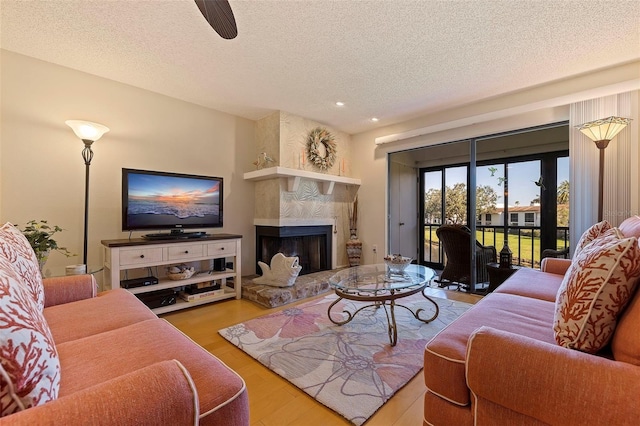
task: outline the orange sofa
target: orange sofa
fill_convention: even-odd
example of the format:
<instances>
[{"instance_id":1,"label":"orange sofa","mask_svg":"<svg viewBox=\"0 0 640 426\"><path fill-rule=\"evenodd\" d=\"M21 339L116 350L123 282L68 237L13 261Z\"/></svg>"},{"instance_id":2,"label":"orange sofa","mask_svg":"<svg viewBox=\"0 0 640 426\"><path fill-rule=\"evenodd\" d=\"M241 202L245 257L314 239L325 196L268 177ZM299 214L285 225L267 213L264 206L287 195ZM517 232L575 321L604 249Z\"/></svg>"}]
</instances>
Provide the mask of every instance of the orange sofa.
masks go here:
<instances>
[{"instance_id":1,"label":"orange sofa","mask_svg":"<svg viewBox=\"0 0 640 426\"><path fill-rule=\"evenodd\" d=\"M571 260L547 258L543 260L541 270L521 268L493 293L485 297L437 335L426 345L424 359L424 377L427 390L424 397L424 425L541 425L545 424L572 425L596 424L619 425L636 424L640 418L640 361L629 362L615 361L610 347L595 355L559 346L556 342L553 328L556 296ZM640 360L640 338L636 326L640 316L640 291L636 291L623 316L633 329L626 343ZM625 220L619 227L624 236L640 237L640 216ZM621 329L621 323L615 333Z\"/></svg>"},{"instance_id":2,"label":"orange sofa","mask_svg":"<svg viewBox=\"0 0 640 426\"><path fill-rule=\"evenodd\" d=\"M84 275L44 279L45 307L43 313L54 340L60 362L60 385L58 397L52 401L0 418L0 425L32 425L36 424L95 425L249 425L249 413L247 391L243 379L233 371L166 321L159 318L127 290L119 289L96 294L96 283L92 275Z\"/></svg>"}]
</instances>

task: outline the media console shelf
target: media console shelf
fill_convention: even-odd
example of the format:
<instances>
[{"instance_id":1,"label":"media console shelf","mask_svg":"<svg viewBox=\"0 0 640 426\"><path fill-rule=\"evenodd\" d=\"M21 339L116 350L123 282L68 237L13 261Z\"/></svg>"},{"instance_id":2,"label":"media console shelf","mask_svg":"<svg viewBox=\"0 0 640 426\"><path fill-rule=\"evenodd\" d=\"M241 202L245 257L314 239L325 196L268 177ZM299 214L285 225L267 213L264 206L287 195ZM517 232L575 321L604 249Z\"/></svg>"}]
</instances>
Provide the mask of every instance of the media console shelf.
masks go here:
<instances>
[{"instance_id":1,"label":"media console shelf","mask_svg":"<svg viewBox=\"0 0 640 426\"><path fill-rule=\"evenodd\" d=\"M157 284L141 286L127 289L136 295L169 289L178 290L188 285L214 281L221 283L221 291L217 294L190 301L185 301L179 298L176 303L151 309L154 313L160 314L221 300L233 298L241 299L241 235L229 234L215 234L193 239L159 240L149 240L140 238L130 239L103 240L104 278L106 288L120 288L123 277L138 278L154 275L158 280ZM195 267L196 273L192 277L182 280L172 280L167 277L168 266L187 264ZM214 271L214 259L223 259L224 270ZM233 269L226 269L227 261L232 258Z\"/></svg>"},{"instance_id":2,"label":"media console shelf","mask_svg":"<svg viewBox=\"0 0 640 426\"><path fill-rule=\"evenodd\" d=\"M293 192L297 191L301 179L303 178L320 182L322 187L322 193L326 195L331 195L333 191L335 183L340 183L361 186L361 180L353 178L309 171L276 166L245 173L243 176L245 180L249 180L256 181L277 178L287 178L287 188L288 192Z\"/></svg>"}]
</instances>

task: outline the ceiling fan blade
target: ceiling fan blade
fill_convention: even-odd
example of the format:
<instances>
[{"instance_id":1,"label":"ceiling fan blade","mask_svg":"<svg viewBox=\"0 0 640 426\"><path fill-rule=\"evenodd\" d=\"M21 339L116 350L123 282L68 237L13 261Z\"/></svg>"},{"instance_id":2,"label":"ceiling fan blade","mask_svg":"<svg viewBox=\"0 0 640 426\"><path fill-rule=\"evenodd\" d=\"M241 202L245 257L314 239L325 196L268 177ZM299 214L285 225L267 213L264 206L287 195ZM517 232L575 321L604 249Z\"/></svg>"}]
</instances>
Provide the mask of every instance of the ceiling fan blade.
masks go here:
<instances>
[{"instance_id":1,"label":"ceiling fan blade","mask_svg":"<svg viewBox=\"0 0 640 426\"><path fill-rule=\"evenodd\" d=\"M235 19L230 5L227 0L194 0L202 14L216 32L224 39L232 39L236 37L238 33Z\"/></svg>"}]
</instances>

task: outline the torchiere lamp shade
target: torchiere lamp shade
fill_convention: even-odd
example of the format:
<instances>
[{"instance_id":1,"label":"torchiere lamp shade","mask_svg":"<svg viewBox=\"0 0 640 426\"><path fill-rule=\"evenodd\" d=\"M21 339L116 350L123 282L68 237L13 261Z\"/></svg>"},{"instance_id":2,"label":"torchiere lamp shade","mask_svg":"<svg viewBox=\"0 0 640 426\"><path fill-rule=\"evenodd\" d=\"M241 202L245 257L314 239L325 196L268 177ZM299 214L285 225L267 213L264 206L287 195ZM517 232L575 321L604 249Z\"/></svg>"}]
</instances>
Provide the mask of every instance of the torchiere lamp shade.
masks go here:
<instances>
[{"instance_id":1,"label":"torchiere lamp shade","mask_svg":"<svg viewBox=\"0 0 640 426\"><path fill-rule=\"evenodd\" d=\"M632 119L612 116L607 118L596 120L575 127L593 141L594 141L599 151L599 164L598 201L598 221L603 221L603 196L604 174L604 151L610 142Z\"/></svg>"},{"instance_id":2,"label":"torchiere lamp shade","mask_svg":"<svg viewBox=\"0 0 640 426\"><path fill-rule=\"evenodd\" d=\"M84 141L84 140L88 140L94 142L100 139L104 134L110 130L109 128L103 125L96 123L87 121L77 120L68 120L64 122L72 129L77 137Z\"/></svg>"},{"instance_id":3,"label":"torchiere lamp shade","mask_svg":"<svg viewBox=\"0 0 640 426\"><path fill-rule=\"evenodd\" d=\"M611 116L607 118L597 120L580 125L575 127L579 130L593 141L611 141L632 119Z\"/></svg>"}]
</instances>

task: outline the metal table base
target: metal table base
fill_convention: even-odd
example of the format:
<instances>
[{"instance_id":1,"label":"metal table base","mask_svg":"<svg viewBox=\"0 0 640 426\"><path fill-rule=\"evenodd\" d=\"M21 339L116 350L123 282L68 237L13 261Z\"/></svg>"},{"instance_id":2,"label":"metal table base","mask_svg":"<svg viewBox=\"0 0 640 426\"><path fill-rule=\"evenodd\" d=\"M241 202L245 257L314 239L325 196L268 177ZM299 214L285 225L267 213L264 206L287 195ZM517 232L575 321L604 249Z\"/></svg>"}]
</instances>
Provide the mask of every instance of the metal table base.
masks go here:
<instances>
[{"instance_id":1,"label":"metal table base","mask_svg":"<svg viewBox=\"0 0 640 426\"><path fill-rule=\"evenodd\" d=\"M425 323L429 323L436 319L439 314L439 307L433 299L424 294L426 283L413 288L398 290L383 290L378 294L362 294L350 292L345 292L337 288L334 290L338 297L329 307L327 312L329 320L333 323L340 326L348 323L354 318L356 314L364 309L372 307L378 308L383 307L387 318L389 339L391 346L396 346L398 338L398 334L395 314L395 307L401 307L409 311L416 319ZM395 303L397 299L409 296L421 292L422 296L434 305L435 311L433 315L429 318L421 318L420 315L426 309L420 308L415 311L404 305ZM361 302L373 302L373 303L360 307L352 313L346 310L342 311L348 316L344 321L337 321L332 318L331 311L334 306L343 299Z\"/></svg>"}]
</instances>

